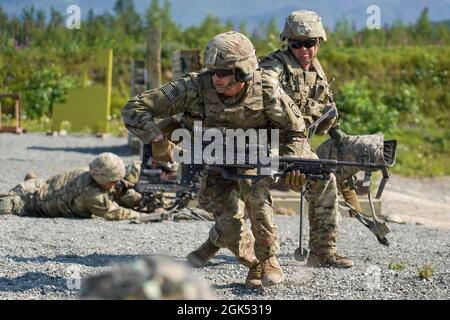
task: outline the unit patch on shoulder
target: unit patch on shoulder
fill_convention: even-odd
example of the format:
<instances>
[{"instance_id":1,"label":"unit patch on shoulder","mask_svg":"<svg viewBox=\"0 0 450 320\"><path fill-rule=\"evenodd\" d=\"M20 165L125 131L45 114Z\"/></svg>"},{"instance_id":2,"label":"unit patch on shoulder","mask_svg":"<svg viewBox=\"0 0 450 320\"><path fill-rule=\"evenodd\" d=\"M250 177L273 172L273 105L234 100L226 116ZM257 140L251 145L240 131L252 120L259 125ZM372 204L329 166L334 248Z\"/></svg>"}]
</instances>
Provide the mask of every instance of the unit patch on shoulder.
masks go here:
<instances>
[{"instance_id":1,"label":"unit patch on shoulder","mask_svg":"<svg viewBox=\"0 0 450 320\"><path fill-rule=\"evenodd\" d=\"M177 82L170 82L161 87L161 89L164 93L169 99L172 102L178 98L179 96L183 94L184 90L184 86L177 81Z\"/></svg>"}]
</instances>

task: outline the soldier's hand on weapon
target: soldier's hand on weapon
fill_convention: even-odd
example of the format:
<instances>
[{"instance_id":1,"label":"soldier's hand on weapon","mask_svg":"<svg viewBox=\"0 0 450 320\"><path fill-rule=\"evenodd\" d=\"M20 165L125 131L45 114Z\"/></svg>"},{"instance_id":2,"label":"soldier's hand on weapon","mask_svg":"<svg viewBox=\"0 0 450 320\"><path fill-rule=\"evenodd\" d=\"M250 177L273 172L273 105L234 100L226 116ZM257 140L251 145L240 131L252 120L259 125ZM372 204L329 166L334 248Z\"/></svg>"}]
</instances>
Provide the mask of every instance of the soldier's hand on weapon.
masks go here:
<instances>
[{"instance_id":1,"label":"soldier's hand on weapon","mask_svg":"<svg viewBox=\"0 0 450 320\"><path fill-rule=\"evenodd\" d=\"M174 161L173 156L173 152L176 146L173 142L170 141L165 137L161 135L157 137L151 142L151 144L153 160L159 161L163 161L173 163Z\"/></svg>"},{"instance_id":2,"label":"soldier's hand on weapon","mask_svg":"<svg viewBox=\"0 0 450 320\"><path fill-rule=\"evenodd\" d=\"M134 187L134 184L124 179L120 179L122 180L117 181L113 188L112 192L118 196L120 196L124 195L127 191L128 190Z\"/></svg>"},{"instance_id":3,"label":"soldier's hand on weapon","mask_svg":"<svg viewBox=\"0 0 450 320\"><path fill-rule=\"evenodd\" d=\"M306 176L298 170L295 170L288 172L285 177L285 184L295 191L299 191L302 186L306 183Z\"/></svg>"},{"instance_id":4,"label":"soldier's hand on weapon","mask_svg":"<svg viewBox=\"0 0 450 320\"><path fill-rule=\"evenodd\" d=\"M120 181L116 184L120 185L120 187L126 190L134 187L136 185L124 179L121 180L118 180Z\"/></svg>"}]
</instances>

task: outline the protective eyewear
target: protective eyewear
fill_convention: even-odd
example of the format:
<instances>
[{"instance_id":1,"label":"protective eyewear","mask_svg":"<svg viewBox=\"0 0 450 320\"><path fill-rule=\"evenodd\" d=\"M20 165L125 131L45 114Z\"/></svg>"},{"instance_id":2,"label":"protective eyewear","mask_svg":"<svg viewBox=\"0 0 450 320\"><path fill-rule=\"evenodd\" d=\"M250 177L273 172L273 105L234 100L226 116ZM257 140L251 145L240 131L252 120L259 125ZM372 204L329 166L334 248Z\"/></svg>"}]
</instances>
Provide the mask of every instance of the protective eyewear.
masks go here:
<instances>
[{"instance_id":1,"label":"protective eyewear","mask_svg":"<svg viewBox=\"0 0 450 320\"><path fill-rule=\"evenodd\" d=\"M301 47L308 48L308 49L316 45L318 41L317 39L307 39L309 40L301 41L295 41L289 42L289 46L294 49L298 49Z\"/></svg>"},{"instance_id":2,"label":"protective eyewear","mask_svg":"<svg viewBox=\"0 0 450 320\"><path fill-rule=\"evenodd\" d=\"M230 76L234 74L234 70L232 69L212 69L212 75L214 75L214 74L218 77L222 78L223 77Z\"/></svg>"}]
</instances>

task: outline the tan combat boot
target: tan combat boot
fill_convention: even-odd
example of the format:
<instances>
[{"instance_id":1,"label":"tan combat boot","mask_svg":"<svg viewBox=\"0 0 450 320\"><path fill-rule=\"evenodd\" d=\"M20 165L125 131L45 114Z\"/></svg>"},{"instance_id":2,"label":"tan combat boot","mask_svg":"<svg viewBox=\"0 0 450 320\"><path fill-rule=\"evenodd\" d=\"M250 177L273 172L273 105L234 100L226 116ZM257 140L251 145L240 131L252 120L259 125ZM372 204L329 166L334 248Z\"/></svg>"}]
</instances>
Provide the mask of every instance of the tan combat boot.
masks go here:
<instances>
[{"instance_id":1,"label":"tan combat boot","mask_svg":"<svg viewBox=\"0 0 450 320\"><path fill-rule=\"evenodd\" d=\"M255 289L260 288L262 287L262 283L261 279L262 275L261 264L260 262L255 262L249 269L245 284L246 288L251 289Z\"/></svg>"},{"instance_id":2,"label":"tan combat boot","mask_svg":"<svg viewBox=\"0 0 450 320\"><path fill-rule=\"evenodd\" d=\"M261 267L262 275L261 279L264 286L272 286L281 283L285 278L285 276L283 272L276 256L272 256L269 258L261 261Z\"/></svg>"},{"instance_id":3,"label":"tan combat boot","mask_svg":"<svg viewBox=\"0 0 450 320\"><path fill-rule=\"evenodd\" d=\"M318 254L310 252L307 262L307 267L324 267L345 268L349 268L354 266L354 262L350 259L336 254Z\"/></svg>"},{"instance_id":4,"label":"tan combat boot","mask_svg":"<svg viewBox=\"0 0 450 320\"><path fill-rule=\"evenodd\" d=\"M187 259L188 263L193 267L196 268L203 267L207 265L209 260L218 252L220 248L213 244L209 239L204 243L199 248L188 254Z\"/></svg>"}]
</instances>

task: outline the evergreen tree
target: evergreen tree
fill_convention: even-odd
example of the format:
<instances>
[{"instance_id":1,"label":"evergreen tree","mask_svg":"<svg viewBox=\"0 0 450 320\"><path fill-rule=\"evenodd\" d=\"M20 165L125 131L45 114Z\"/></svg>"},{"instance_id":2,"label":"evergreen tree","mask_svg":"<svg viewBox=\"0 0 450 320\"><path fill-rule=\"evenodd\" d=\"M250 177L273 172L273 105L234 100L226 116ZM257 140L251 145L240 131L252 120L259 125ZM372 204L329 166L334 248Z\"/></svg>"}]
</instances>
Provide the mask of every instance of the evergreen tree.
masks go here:
<instances>
[{"instance_id":1,"label":"evergreen tree","mask_svg":"<svg viewBox=\"0 0 450 320\"><path fill-rule=\"evenodd\" d=\"M20 34L21 42L21 43L27 46L30 44L31 39L31 35L33 31L35 22L34 20L35 12L36 11L34 5L30 6L32 7L26 7L22 9L22 22L23 20L21 35Z\"/></svg>"},{"instance_id":2,"label":"evergreen tree","mask_svg":"<svg viewBox=\"0 0 450 320\"><path fill-rule=\"evenodd\" d=\"M140 32L142 32L142 23L140 15L136 12L133 0L116 0L114 7L114 13L115 11L117 25L122 29L126 36L129 36L134 38L137 37Z\"/></svg>"},{"instance_id":3,"label":"evergreen tree","mask_svg":"<svg viewBox=\"0 0 450 320\"><path fill-rule=\"evenodd\" d=\"M410 31L408 27L400 20L395 20L392 25L390 29L391 37L391 45L406 45L409 43L408 39L410 39Z\"/></svg>"},{"instance_id":4,"label":"evergreen tree","mask_svg":"<svg viewBox=\"0 0 450 320\"><path fill-rule=\"evenodd\" d=\"M415 25L414 32L416 40L427 42L431 39L432 39L433 33L433 27L429 19L429 15L427 6L422 11Z\"/></svg>"},{"instance_id":5,"label":"evergreen tree","mask_svg":"<svg viewBox=\"0 0 450 320\"><path fill-rule=\"evenodd\" d=\"M450 43L450 27L442 23L436 27L436 41L438 44L445 45L449 45Z\"/></svg>"},{"instance_id":6,"label":"evergreen tree","mask_svg":"<svg viewBox=\"0 0 450 320\"><path fill-rule=\"evenodd\" d=\"M164 0L163 7L160 12L160 16L162 32L162 41L174 42L175 41L182 41L181 36L181 31L180 29L172 18L171 13L171 6L169 0Z\"/></svg>"},{"instance_id":7,"label":"evergreen tree","mask_svg":"<svg viewBox=\"0 0 450 320\"><path fill-rule=\"evenodd\" d=\"M161 25L161 15L162 15L158 0L152 0L151 3L150 7L147 9L146 14L146 24L148 28L155 27L160 27Z\"/></svg>"},{"instance_id":8,"label":"evergreen tree","mask_svg":"<svg viewBox=\"0 0 450 320\"><path fill-rule=\"evenodd\" d=\"M8 31L9 23L9 19L7 14L0 5L0 48L4 48L3 47L8 45L9 35L9 29Z\"/></svg>"}]
</instances>

